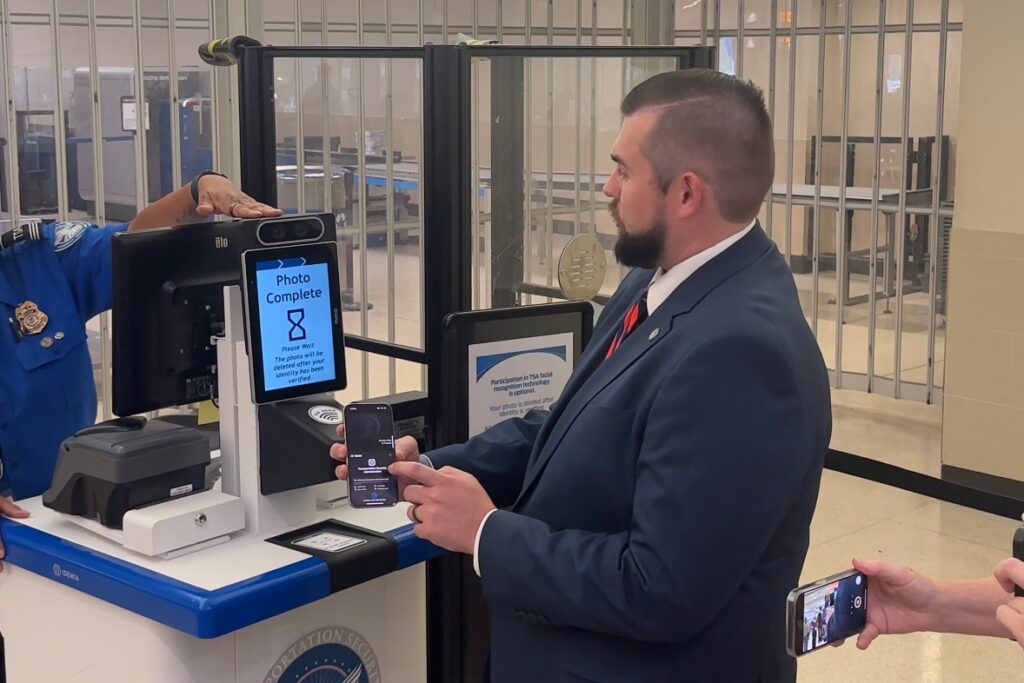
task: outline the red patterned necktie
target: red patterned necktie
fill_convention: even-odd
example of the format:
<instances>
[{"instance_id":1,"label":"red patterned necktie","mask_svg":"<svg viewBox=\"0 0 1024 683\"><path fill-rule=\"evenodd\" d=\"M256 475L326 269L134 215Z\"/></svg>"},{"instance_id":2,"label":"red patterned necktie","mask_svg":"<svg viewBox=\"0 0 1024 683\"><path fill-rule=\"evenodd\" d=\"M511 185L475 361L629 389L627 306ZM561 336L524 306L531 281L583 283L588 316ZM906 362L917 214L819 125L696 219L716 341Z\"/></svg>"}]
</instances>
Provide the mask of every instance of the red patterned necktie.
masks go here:
<instances>
[{"instance_id":1,"label":"red patterned necktie","mask_svg":"<svg viewBox=\"0 0 1024 683\"><path fill-rule=\"evenodd\" d=\"M606 361L614 353L628 336L648 317L647 302L647 289L645 288L638 300L628 309L623 319L622 325L610 344L606 354Z\"/></svg>"}]
</instances>

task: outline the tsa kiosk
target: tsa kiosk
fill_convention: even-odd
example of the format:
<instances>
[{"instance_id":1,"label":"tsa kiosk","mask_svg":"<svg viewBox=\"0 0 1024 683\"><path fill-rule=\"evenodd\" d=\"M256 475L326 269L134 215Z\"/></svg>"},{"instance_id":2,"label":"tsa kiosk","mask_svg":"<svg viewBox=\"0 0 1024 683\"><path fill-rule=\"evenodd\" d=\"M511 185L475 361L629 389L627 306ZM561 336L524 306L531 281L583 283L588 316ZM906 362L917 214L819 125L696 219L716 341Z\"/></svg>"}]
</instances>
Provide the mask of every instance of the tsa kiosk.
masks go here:
<instances>
[{"instance_id":1,"label":"tsa kiosk","mask_svg":"<svg viewBox=\"0 0 1024 683\"><path fill-rule=\"evenodd\" d=\"M360 683L422 681L426 678L425 592L423 562L441 552L413 535L405 506L352 509L327 453L341 419L341 408L328 393L346 386L334 219L328 215L205 224L118 236L114 241L114 412L125 417L86 429L63 443L51 488L41 497L18 502L32 513L26 520L0 520L7 555L0 579L0 628L5 638L8 682L274 682ZM205 399L219 402L219 458L204 433L175 423L130 415Z\"/></svg>"}]
</instances>

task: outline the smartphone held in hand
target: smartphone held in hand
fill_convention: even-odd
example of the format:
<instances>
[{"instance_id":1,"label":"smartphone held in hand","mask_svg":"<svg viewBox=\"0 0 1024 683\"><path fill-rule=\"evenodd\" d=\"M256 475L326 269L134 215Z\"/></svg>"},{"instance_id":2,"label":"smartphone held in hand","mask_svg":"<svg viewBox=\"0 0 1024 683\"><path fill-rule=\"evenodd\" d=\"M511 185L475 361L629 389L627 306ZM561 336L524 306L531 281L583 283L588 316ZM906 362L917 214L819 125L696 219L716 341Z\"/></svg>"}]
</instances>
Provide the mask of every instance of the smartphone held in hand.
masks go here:
<instances>
[{"instance_id":1,"label":"smartphone held in hand","mask_svg":"<svg viewBox=\"0 0 1024 683\"><path fill-rule=\"evenodd\" d=\"M789 595L787 603L787 649L792 656L800 656L859 633L863 630L867 622L868 578L861 572L852 569L795 589Z\"/></svg>"}]
</instances>

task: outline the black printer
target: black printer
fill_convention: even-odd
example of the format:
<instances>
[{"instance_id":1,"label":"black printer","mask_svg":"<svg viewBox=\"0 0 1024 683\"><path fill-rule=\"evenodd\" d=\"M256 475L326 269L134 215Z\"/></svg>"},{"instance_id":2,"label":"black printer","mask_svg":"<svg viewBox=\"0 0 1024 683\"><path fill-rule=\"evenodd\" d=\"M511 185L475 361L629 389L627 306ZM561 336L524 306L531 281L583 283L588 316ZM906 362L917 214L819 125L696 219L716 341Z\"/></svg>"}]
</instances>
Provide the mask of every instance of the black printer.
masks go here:
<instances>
[{"instance_id":1,"label":"black printer","mask_svg":"<svg viewBox=\"0 0 1024 683\"><path fill-rule=\"evenodd\" d=\"M43 505L56 511L99 521L105 527L121 529L124 514L133 509L162 502L177 497L204 490L206 483L206 470L210 462L210 443L206 435L197 429L142 417L129 417L108 421L83 429L62 442L50 488L42 496Z\"/></svg>"}]
</instances>

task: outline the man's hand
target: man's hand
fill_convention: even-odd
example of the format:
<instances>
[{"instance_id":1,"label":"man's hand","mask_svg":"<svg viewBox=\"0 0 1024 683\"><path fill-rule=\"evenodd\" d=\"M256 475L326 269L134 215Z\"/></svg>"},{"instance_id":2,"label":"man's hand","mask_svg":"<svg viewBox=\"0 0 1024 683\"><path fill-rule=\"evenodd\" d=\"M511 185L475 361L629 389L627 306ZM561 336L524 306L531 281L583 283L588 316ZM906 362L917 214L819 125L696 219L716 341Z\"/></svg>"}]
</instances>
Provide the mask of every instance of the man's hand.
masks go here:
<instances>
[{"instance_id":1,"label":"man's hand","mask_svg":"<svg viewBox=\"0 0 1024 683\"><path fill-rule=\"evenodd\" d=\"M930 612L934 607L939 593L935 582L906 567L879 561L865 561L854 559L854 567L868 576L867 625L859 635L856 646L860 649L866 649L875 638L884 634L902 634L925 630L928 624Z\"/></svg>"},{"instance_id":2,"label":"man's hand","mask_svg":"<svg viewBox=\"0 0 1024 683\"><path fill-rule=\"evenodd\" d=\"M21 508L8 498L4 497L0 497L0 515L17 519L21 519L29 517L29 512ZM2 541L2 537L0 537L0 561L4 557L4 549ZM0 572L3 572L3 563L0 562Z\"/></svg>"},{"instance_id":3,"label":"man's hand","mask_svg":"<svg viewBox=\"0 0 1024 683\"><path fill-rule=\"evenodd\" d=\"M256 201L244 193L232 182L225 178L212 174L201 177L198 186L199 201L195 208L196 215L204 218L215 213L243 219L265 217L274 217L282 215L281 210Z\"/></svg>"},{"instance_id":4,"label":"man's hand","mask_svg":"<svg viewBox=\"0 0 1024 683\"><path fill-rule=\"evenodd\" d=\"M476 478L466 472L450 467L435 470L419 463L409 462L395 462L388 470L400 478L415 481L404 489L404 499L413 504L409 509L409 516L415 523L414 531L417 536L448 550L468 554L473 554L477 531L484 518L495 506Z\"/></svg>"},{"instance_id":5,"label":"man's hand","mask_svg":"<svg viewBox=\"0 0 1024 683\"><path fill-rule=\"evenodd\" d=\"M1017 641L1020 646L1024 649L1024 597L1014 597L1008 603L997 608L996 618L1010 633ZM1013 593L1016 586L1024 586L1024 562L1012 558L1003 561L996 568L994 574L1001 587L1008 593Z\"/></svg>"},{"instance_id":6,"label":"man's hand","mask_svg":"<svg viewBox=\"0 0 1024 683\"><path fill-rule=\"evenodd\" d=\"M407 436L395 440L396 462L404 462L419 463L419 457L418 444L414 438ZM336 467L335 472L337 479L348 480L348 469L347 462L348 452L346 444L333 444L330 450L330 457L342 463ZM407 478L399 476L397 480L399 497L404 498L405 487L414 482ZM338 437L345 438L345 429L342 425L337 428Z\"/></svg>"}]
</instances>

